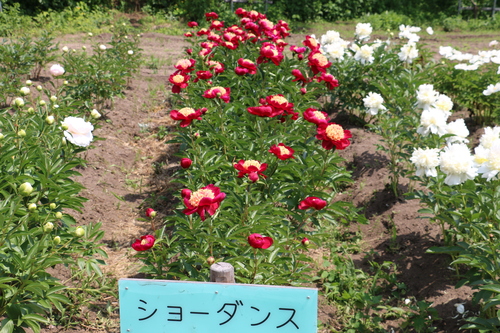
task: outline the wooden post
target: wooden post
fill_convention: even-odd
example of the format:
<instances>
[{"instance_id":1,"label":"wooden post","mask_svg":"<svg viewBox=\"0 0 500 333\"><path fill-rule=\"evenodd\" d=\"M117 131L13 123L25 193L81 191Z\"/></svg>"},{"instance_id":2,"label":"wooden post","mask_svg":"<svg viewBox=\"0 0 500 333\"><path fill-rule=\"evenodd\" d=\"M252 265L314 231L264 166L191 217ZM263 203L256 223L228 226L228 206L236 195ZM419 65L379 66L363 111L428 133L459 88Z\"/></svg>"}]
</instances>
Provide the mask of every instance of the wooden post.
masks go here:
<instances>
[{"instance_id":1,"label":"wooden post","mask_svg":"<svg viewBox=\"0 0 500 333\"><path fill-rule=\"evenodd\" d=\"M221 263L216 263L211 265L210 268L210 282L229 283L235 283L234 274L234 268L231 264L223 262L219 262Z\"/></svg>"}]
</instances>

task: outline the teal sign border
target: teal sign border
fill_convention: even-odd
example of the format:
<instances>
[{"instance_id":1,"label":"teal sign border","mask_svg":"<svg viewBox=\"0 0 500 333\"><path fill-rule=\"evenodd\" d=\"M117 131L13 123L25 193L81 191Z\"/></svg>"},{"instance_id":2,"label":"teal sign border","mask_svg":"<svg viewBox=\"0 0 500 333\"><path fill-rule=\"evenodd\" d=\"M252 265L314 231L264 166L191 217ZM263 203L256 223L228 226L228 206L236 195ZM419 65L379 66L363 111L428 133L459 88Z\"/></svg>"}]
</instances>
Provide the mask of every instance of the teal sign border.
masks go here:
<instances>
[{"instance_id":1,"label":"teal sign border","mask_svg":"<svg viewBox=\"0 0 500 333\"><path fill-rule=\"evenodd\" d=\"M271 333L317 333L317 289L309 288L199 282L184 282L164 280L136 279L119 279L120 322L121 333L145 333L149 332L160 333Z\"/></svg>"}]
</instances>

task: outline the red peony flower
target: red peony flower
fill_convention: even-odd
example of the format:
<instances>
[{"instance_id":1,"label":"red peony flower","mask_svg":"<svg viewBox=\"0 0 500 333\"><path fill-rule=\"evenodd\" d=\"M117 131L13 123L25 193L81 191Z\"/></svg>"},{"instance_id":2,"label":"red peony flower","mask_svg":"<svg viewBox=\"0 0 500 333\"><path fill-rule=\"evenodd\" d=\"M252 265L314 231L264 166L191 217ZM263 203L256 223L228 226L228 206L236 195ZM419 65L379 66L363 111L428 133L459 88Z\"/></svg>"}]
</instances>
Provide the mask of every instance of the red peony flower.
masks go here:
<instances>
[{"instance_id":1,"label":"red peony flower","mask_svg":"<svg viewBox=\"0 0 500 333\"><path fill-rule=\"evenodd\" d=\"M212 72L208 71L197 71L196 74L197 78L193 80L193 82L197 82L201 79L204 80L208 80L213 77L213 76Z\"/></svg>"},{"instance_id":2,"label":"red peony flower","mask_svg":"<svg viewBox=\"0 0 500 333\"><path fill-rule=\"evenodd\" d=\"M208 65L210 70L211 70L218 74L223 73L225 69L224 64L221 63L217 61L216 61L211 60L207 62Z\"/></svg>"},{"instance_id":3,"label":"red peony flower","mask_svg":"<svg viewBox=\"0 0 500 333\"><path fill-rule=\"evenodd\" d=\"M204 92L203 97L212 99L215 98L219 98L223 100L224 102L228 103L230 99L230 88L216 87L212 87Z\"/></svg>"},{"instance_id":4,"label":"red peony flower","mask_svg":"<svg viewBox=\"0 0 500 333\"><path fill-rule=\"evenodd\" d=\"M235 50L238 46L239 45L238 43L234 43L229 41L225 41L221 43L221 46L225 47L231 50Z\"/></svg>"},{"instance_id":5,"label":"red peony flower","mask_svg":"<svg viewBox=\"0 0 500 333\"><path fill-rule=\"evenodd\" d=\"M179 110L172 110L170 113L170 117L174 120L181 120L180 127L186 127L190 125L193 119L194 120L201 120L201 117L204 112L206 112L206 108L196 110L192 108L187 107Z\"/></svg>"},{"instance_id":6,"label":"red peony flower","mask_svg":"<svg viewBox=\"0 0 500 333\"><path fill-rule=\"evenodd\" d=\"M349 130L344 130L340 125L333 123L329 123L327 124L322 124L317 127L317 133L316 137L318 140L322 140L322 148L329 150L335 147L340 150L347 148L350 144L349 138L353 137Z\"/></svg>"},{"instance_id":7,"label":"red peony flower","mask_svg":"<svg viewBox=\"0 0 500 333\"><path fill-rule=\"evenodd\" d=\"M173 84L172 88L172 92L175 93L180 93L181 89L184 89L188 87L188 82L190 78L190 76L181 72L182 71L175 71L169 78L169 82Z\"/></svg>"},{"instance_id":8,"label":"red peony flower","mask_svg":"<svg viewBox=\"0 0 500 333\"><path fill-rule=\"evenodd\" d=\"M180 59L176 64L174 67L179 71L184 74L186 74L194 70L196 62L194 59Z\"/></svg>"},{"instance_id":9,"label":"red peony flower","mask_svg":"<svg viewBox=\"0 0 500 333\"><path fill-rule=\"evenodd\" d=\"M189 168L192 164L192 160L188 158L181 158L180 164L182 168L186 169Z\"/></svg>"},{"instance_id":10,"label":"red peony flower","mask_svg":"<svg viewBox=\"0 0 500 333\"><path fill-rule=\"evenodd\" d=\"M306 47L297 47L296 45L292 45L291 47L290 45L290 50L292 51L294 55L296 54L299 60L302 60L304 58L304 54L307 49Z\"/></svg>"},{"instance_id":11,"label":"red peony flower","mask_svg":"<svg viewBox=\"0 0 500 333\"><path fill-rule=\"evenodd\" d=\"M320 77L317 77L317 81L320 82L324 81L325 82L328 89L331 90L339 86L338 80L332 75L331 74L323 73L322 73Z\"/></svg>"},{"instance_id":12,"label":"red peony flower","mask_svg":"<svg viewBox=\"0 0 500 333\"><path fill-rule=\"evenodd\" d=\"M203 222L205 219L205 212L208 212L209 215L214 215L216 211L219 207L222 200L226 197L226 193L220 192L220 187L218 187L211 184L204 187L193 193L188 189L183 189L181 193L184 203L187 208L182 212L187 215L190 215L197 212Z\"/></svg>"},{"instance_id":13,"label":"red peony flower","mask_svg":"<svg viewBox=\"0 0 500 333\"><path fill-rule=\"evenodd\" d=\"M241 58L239 59L238 60L238 64L239 66L235 68L235 73L239 75L250 74L256 74L257 70L255 63L247 59Z\"/></svg>"},{"instance_id":14,"label":"red peony flower","mask_svg":"<svg viewBox=\"0 0 500 333\"><path fill-rule=\"evenodd\" d=\"M150 218L154 218L156 216L156 212L155 210L151 208L147 208L145 213L146 217Z\"/></svg>"},{"instance_id":15,"label":"red peony flower","mask_svg":"<svg viewBox=\"0 0 500 333\"><path fill-rule=\"evenodd\" d=\"M314 124L319 125L323 124L327 124L329 120L329 118L326 112L320 111L316 109L312 108L309 108L304 111L303 116L305 120Z\"/></svg>"},{"instance_id":16,"label":"red peony flower","mask_svg":"<svg viewBox=\"0 0 500 333\"><path fill-rule=\"evenodd\" d=\"M217 20L213 20L210 26L210 29L219 30L221 30L224 26L224 22Z\"/></svg>"},{"instance_id":17,"label":"red peony flower","mask_svg":"<svg viewBox=\"0 0 500 333\"><path fill-rule=\"evenodd\" d=\"M271 60L275 65L279 66L281 62L284 58L284 56L282 52L276 45L269 42L264 42L260 50L260 55L257 60L258 65L259 64Z\"/></svg>"},{"instance_id":18,"label":"red peony flower","mask_svg":"<svg viewBox=\"0 0 500 333\"><path fill-rule=\"evenodd\" d=\"M205 16L207 21L214 20L218 19L218 14L214 12L209 12L211 13L205 13Z\"/></svg>"},{"instance_id":19,"label":"red peony flower","mask_svg":"<svg viewBox=\"0 0 500 333\"><path fill-rule=\"evenodd\" d=\"M302 85L304 85L312 81L311 80L311 79L305 77L299 69L295 69L293 70L292 71L292 75L295 76L295 79L292 80L292 82L299 81L303 82L302 83Z\"/></svg>"},{"instance_id":20,"label":"red peony flower","mask_svg":"<svg viewBox=\"0 0 500 333\"><path fill-rule=\"evenodd\" d=\"M155 241L155 237L152 235L146 235L140 237L140 241L138 238L131 246L132 248L137 251L145 251L149 249L154 246Z\"/></svg>"},{"instance_id":21,"label":"red peony flower","mask_svg":"<svg viewBox=\"0 0 500 333\"><path fill-rule=\"evenodd\" d=\"M266 249L273 245L273 239L270 237L265 237L259 234L255 233L248 236L248 244L254 248Z\"/></svg>"},{"instance_id":22,"label":"red peony flower","mask_svg":"<svg viewBox=\"0 0 500 333\"><path fill-rule=\"evenodd\" d=\"M189 38L193 36L194 35L190 32L186 32L185 34L184 32L184 36Z\"/></svg>"},{"instance_id":23,"label":"red peony flower","mask_svg":"<svg viewBox=\"0 0 500 333\"><path fill-rule=\"evenodd\" d=\"M267 169L268 164L264 163L261 164L259 161L253 160L240 160L238 163L234 164L235 169L239 170L238 177L241 178L247 173L250 181L255 182L259 179L259 175L265 178L268 177L261 173Z\"/></svg>"},{"instance_id":24,"label":"red peony flower","mask_svg":"<svg viewBox=\"0 0 500 333\"><path fill-rule=\"evenodd\" d=\"M280 143L277 145L273 145L269 150L269 152L275 155L281 160L285 160L290 158L294 158L293 153L294 155L294 150L290 147L283 144L284 143Z\"/></svg>"},{"instance_id":25,"label":"red peony flower","mask_svg":"<svg viewBox=\"0 0 500 333\"><path fill-rule=\"evenodd\" d=\"M319 51L320 47L320 45L315 38L314 38L310 36L306 36L304 42L303 40L303 45L304 45L309 48L312 52L316 52Z\"/></svg>"},{"instance_id":26,"label":"red peony flower","mask_svg":"<svg viewBox=\"0 0 500 333\"><path fill-rule=\"evenodd\" d=\"M323 209L327 204L327 202L317 197L312 197L312 196L306 198L299 203L298 208L302 210L308 209L309 208L313 208L317 210Z\"/></svg>"},{"instance_id":27,"label":"red peony flower","mask_svg":"<svg viewBox=\"0 0 500 333\"><path fill-rule=\"evenodd\" d=\"M188 27L197 27L198 25L198 23L194 21L189 22L187 23Z\"/></svg>"},{"instance_id":28,"label":"red peony flower","mask_svg":"<svg viewBox=\"0 0 500 333\"><path fill-rule=\"evenodd\" d=\"M314 74L320 73L326 73L326 69L330 67L333 64L319 51L317 51L309 54L308 59L309 60L308 64Z\"/></svg>"},{"instance_id":29,"label":"red peony flower","mask_svg":"<svg viewBox=\"0 0 500 333\"><path fill-rule=\"evenodd\" d=\"M308 238L304 237L301 241L301 242L304 246L308 246L310 243Z\"/></svg>"},{"instance_id":30,"label":"red peony flower","mask_svg":"<svg viewBox=\"0 0 500 333\"><path fill-rule=\"evenodd\" d=\"M264 105L263 106L253 107L249 107L248 106L247 111L252 114L261 117L275 117L282 114L283 112L282 110L276 109L270 106Z\"/></svg>"}]
</instances>

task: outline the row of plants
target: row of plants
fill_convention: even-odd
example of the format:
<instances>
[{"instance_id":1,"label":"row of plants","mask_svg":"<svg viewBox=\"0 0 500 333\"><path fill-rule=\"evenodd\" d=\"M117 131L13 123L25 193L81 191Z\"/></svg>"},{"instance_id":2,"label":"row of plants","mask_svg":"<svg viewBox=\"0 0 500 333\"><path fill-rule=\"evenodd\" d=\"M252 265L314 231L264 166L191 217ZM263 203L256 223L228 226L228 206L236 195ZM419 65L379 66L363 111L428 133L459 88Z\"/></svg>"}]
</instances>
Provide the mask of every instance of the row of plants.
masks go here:
<instances>
[{"instance_id":1,"label":"row of plants","mask_svg":"<svg viewBox=\"0 0 500 333\"><path fill-rule=\"evenodd\" d=\"M152 210L147 213L152 220L153 233L141 237L133 245L144 264L140 271L154 278L208 281L210 264L221 261L234 264L237 282L291 285L316 282L337 310L339 324L346 331L382 331L386 320L399 319L403 328L413 328L420 332L433 331L437 313L428 303L407 294L405 285L397 281L397 268L393 263L370 260L371 272L356 269L349 254L359 249L353 238L342 232L349 223L364 223L366 218L350 204L336 200L337 194L349 187L352 180L343 160L335 151L349 149L351 133L331 120L333 112L347 113L350 123L354 120L381 135L384 143L378 147L390 157L390 187L397 198L403 195L399 182L402 176L414 173L423 177L421 164L429 160L415 155L415 142L443 147L465 137L463 120L446 123L453 107L450 97L434 90L429 81L441 65L433 62L433 54L418 46L420 28L402 25L398 38L369 42L373 30L370 24L358 24L355 31L356 39L351 43L341 38L339 32L331 31L318 38L308 35L301 45L289 45L286 41L289 31L288 23L280 20L276 25L260 13L239 8L235 13L240 16L240 24L226 25L215 12L206 13L206 23L188 22L189 30L185 35L192 43L170 77L174 107L169 116L180 123L173 143L179 144L180 169L175 176L179 185L177 209L159 225ZM455 177L453 168L443 162L442 180ZM328 253L318 261L311 250L317 247ZM428 113L440 118L438 130ZM447 180L445 186L456 186L454 182ZM430 27L425 33L434 33Z\"/></svg>"},{"instance_id":2,"label":"row of plants","mask_svg":"<svg viewBox=\"0 0 500 333\"><path fill-rule=\"evenodd\" d=\"M40 324L50 324L61 319L72 320L72 316L79 316L82 298L102 292L114 293L112 282L104 278L100 268L107 256L100 243L104 234L99 223L91 223L83 226L71 216L71 210L80 211L86 199L79 195L84 186L74 180L79 174L77 168L86 166L81 153L89 149L94 139L93 130L98 127L105 102L118 96L126 86L126 80L139 66L138 39L124 35L126 27L119 27L108 45L97 45L86 51L71 50L53 43L53 36L47 35L30 41L26 39L10 40L3 43L1 80L2 104L0 122L0 167L2 171L0 179L0 319L1 333L24 332L26 327L40 333ZM50 268L65 267L72 277L63 282L50 274ZM42 83L40 75L50 75Z\"/></svg>"}]
</instances>

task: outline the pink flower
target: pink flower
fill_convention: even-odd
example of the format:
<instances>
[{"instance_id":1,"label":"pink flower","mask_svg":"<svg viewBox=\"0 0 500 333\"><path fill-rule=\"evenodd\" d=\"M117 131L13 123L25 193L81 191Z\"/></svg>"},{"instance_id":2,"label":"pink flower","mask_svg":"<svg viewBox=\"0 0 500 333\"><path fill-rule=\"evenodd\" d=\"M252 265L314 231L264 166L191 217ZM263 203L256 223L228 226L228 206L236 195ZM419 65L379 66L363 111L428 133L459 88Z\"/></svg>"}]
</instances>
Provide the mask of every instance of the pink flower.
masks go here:
<instances>
[{"instance_id":1,"label":"pink flower","mask_svg":"<svg viewBox=\"0 0 500 333\"><path fill-rule=\"evenodd\" d=\"M175 93L180 93L181 89L184 89L188 87L188 82L190 78L190 76L178 70L172 74L171 74L169 78L169 82L173 84L172 88L172 92Z\"/></svg>"},{"instance_id":2,"label":"pink flower","mask_svg":"<svg viewBox=\"0 0 500 333\"><path fill-rule=\"evenodd\" d=\"M298 208L302 210L308 209L309 208L313 208L317 210L323 209L327 204L327 202L317 197L312 197L312 196L306 198L299 203Z\"/></svg>"},{"instance_id":3,"label":"pink flower","mask_svg":"<svg viewBox=\"0 0 500 333\"><path fill-rule=\"evenodd\" d=\"M317 133L316 137L318 140L322 140L322 148L329 150L334 147L337 149L342 150L348 147L350 144L349 138L353 137L349 130L344 130L340 125L333 123L329 123L327 124L320 124L317 128Z\"/></svg>"},{"instance_id":4,"label":"pink flower","mask_svg":"<svg viewBox=\"0 0 500 333\"><path fill-rule=\"evenodd\" d=\"M186 74L194 70L196 62L194 59L179 59L174 67L179 71L184 74Z\"/></svg>"},{"instance_id":5,"label":"pink flower","mask_svg":"<svg viewBox=\"0 0 500 333\"><path fill-rule=\"evenodd\" d=\"M56 77L64 74L65 72L64 68L60 65L59 64L55 64L50 67L49 71L52 76Z\"/></svg>"},{"instance_id":6,"label":"pink flower","mask_svg":"<svg viewBox=\"0 0 500 333\"><path fill-rule=\"evenodd\" d=\"M181 191L181 195L183 198L184 203L187 208L182 212L187 215L190 215L197 212L203 222L205 219L205 212L208 212L209 215L214 215L216 211L219 207L222 200L226 197L225 193L221 192L219 187L210 184L202 188L195 192L188 189L184 189Z\"/></svg>"},{"instance_id":7,"label":"pink flower","mask_svg":"<svg viewBox=\"0 0 500 333\"><path fill-rule=\"evenodd\" d=\"M136 240L131 246L134 250L139 251L145 251L149 249L154 246L155 241L155 237L152 235L144 235L146 236L141 236L140 239L136 239Z\"/></svg>"},{"instance_id":8,"label":"pink flower","mask_svg":"<svg viewBox=\"0 0 500 333\"><path fill-rule=\"evenodd\" d=\"M189 168L192 164L192 160L188 158L181 158L180 164L182 168L186 169Z\"/></svg>"},{"instance_id":9,"label":"pink flower","mask_svg":"<svg viewBox=\"0 0 500 333\"><path fill-rule=\"evenodd\" d=\"M156 211L152 208L147 208L145 213L146 217L150 218L154 218L156 215Z\"/></svg>"},{"instance_id":10,"label":"pink flower","mask_svg":"<svg viewBox=\"0 0 500 333\"><path fill-rule=\"evenodd\" d=\"M196 110L192 108L186 107L178 110L172 110L170 113L170 117L174 120L181 120L180 127L186 127L190 125L193 119L194 120L201 120L201 117L204 112L206 112L206 108L204 108Z\"/></svg>"},{"instance_id":11,"label":"pink flower","mask_svg":"<svg viewBox=\"0 0 500 333\"><path fill-rule=\"evenodd\" d=\"M239 75L250 74L256 74L257 70L255 63L247 59L241 58L239 59L238 60L238 64L239 66L235 68L235 73Z\"/></svg>"},{"instance_id":12,"label":"pink flower","mask_svg":"<svg viewBox=\"0 0 500 333\"><path fill-rule=\"evenodd\" d=\"M197 27L198 25L198 23L194 21L188 22L188 27Z\"/></svg>"},{"instance_id":13,"label":"pink flower","mask_svg":"<svg viewBox=\"0 0 500 333\"><path fill-rule=\"evenodd\" d=\"M305 237L301 240L301 242L304 246L308 246L310 243L309 239Z\"/></svg>"},{"instance_id":14,"label":"pink flower","mask_svg":"<svg viewBox=\"0 0 500 333\"><path fill-rule=\"evenodd\" d=\"M294 155L294 150L290 147L283 144L284 143L280 143L277 145L273 145L269 150L270 153L272 153L281 160L285 160L290 158L294 158L293 153Z\"/></svg>"},{"instance_id":15,"label":"pink flower","mask_svg":"<svg viewBox=\"0 0 500 333\"><path fill-rule=\"evenodd\" d=\"M326 69L328 68L333 64L319 51L311 53L310 53L308 57L309 62L308 63L313 73L316 74L320 72L322 73L326 73Z\"/></svg>"},{"instance_id":16,"label":"pink flower","mask_svg":"<svg viewBox=\"0 0 500 333\"><path fill-rule=\"evenodd\" d=\"M338 81L333 75L325 73L322 73L320 77L317 77L317 81L320 82L324 81L325 82L328 89L331 90L332 90L340 85Z\"/></svg>"},{"instance_id":17,"label":"pink flower","mask_svg":"<svg viewBox=\"0 0 500 333\"><path fill-rule=\"evenodd\" d=\"M234 164L234 168L239 171L238 176L240 179L247 173L250 181L255 182L259 179L259 175L265 178L268 177L261 173L267 169L268 164L264 163L261 164L259 161L253 160L240 160L238 163Z\"/></svg>"},{"instance_id":18,"label":"pink flower","mask_svg":"<svg viewBox=\"0 0 500 333\"><path fill-rule=\"evenodd\" d=\"M281 62L284 58L284 56L282 52L276 45L269 42L264 42L260 50L260 55L257 60L258 65L259 64L264 62L268 62L268 60L271 60L275 65L279 66Z\"/></svg>"},{"instance_id":19,"label":"pink flower","mask_svg":"<svg viewBox=\"0 0 500 333\"><path fill-rule=\"evenodd\" d=\"M273 245L273 239L270 237L265 237L259 234L255 233L250 235L249 235L247 239L250 246L254 248L266 249Z\"/></svg>"}]
</instances>

